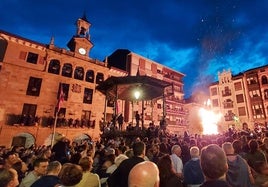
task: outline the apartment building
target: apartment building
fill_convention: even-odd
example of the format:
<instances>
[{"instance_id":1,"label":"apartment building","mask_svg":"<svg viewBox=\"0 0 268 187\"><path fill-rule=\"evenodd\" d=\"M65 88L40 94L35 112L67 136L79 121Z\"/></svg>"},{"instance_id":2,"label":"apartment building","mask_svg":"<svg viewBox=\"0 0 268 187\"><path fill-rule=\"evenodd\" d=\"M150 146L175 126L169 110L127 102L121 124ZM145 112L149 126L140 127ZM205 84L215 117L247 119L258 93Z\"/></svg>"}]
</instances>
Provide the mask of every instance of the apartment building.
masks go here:
<instances>
[{"instance_id":1,"label":"apartment building","mask_svg":"<svg viewBox=\"0 0 268 187\"><path fill-rule=\"evenodd\" d=\"M222 114L222 118L219 124L219 131L226 131L229 127L234 126L238 129L242 129L244 127L248 127L251 129L253 129L255 125L266 126L267 122L267 117L268 107L267 109L268 95L268 66L262 66L245 71L236 75L232 75L231 70L225 70L217 75L219 81L214 83L209 87L210 91L210 97L212 105L211 105L213 110Z\"/></svg>"},{"instance_id":2,"label":"apartment building","mask_svg":"<svg viewBox=\"0 0 268 187\"><path fill-rule=\"evenodd\" d=\"M186 118L187 112L184 107L184 103L183 78L185 76L183 73L176 71L150 59L144 57L126 49L118 49L108 56L107 59L108 64L128 72L129 75L134 76L138 74L143 75L149 76L157 79L165 81L171 84L173 87L166 91L173 94L167 94L169 96L150 101L145 101L145 105L144 118L146 126L153 121L155 125L159 125L160 121L165 117L166 122L168 125L168 129L174 133L180 133L184 131L187 127ZM133 107L135 108L133 113L131 103L126 103L125 107L125 111L130 111L125 114L125 116L130 122L135 112L141 112L141 108L142 106L141 102L136 102Z\"/></svg>"}]
</instances>

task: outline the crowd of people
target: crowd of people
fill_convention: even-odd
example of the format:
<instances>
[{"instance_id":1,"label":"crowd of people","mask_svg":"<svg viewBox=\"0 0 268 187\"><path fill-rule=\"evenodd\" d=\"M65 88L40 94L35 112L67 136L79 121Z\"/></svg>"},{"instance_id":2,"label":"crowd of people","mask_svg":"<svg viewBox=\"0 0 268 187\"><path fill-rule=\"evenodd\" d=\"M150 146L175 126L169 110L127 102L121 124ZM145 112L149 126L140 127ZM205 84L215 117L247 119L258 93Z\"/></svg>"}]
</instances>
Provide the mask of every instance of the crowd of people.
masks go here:
<instances>
[{"instance_id":1,"label":"crowd of people","mask_svg":"<svg viewBox=\"0 0 268 187\"><path fill-rule=\"evenodd\" d=\"M252 135L251 132L230 130L223 134L206 136L202 135L190 135L186 131L183 136L172 135L167 133L153 133L145 137L134 136L129 137L103 138L95 142L89 139L86 139L79 142L73 142L63 137L51 147L42 145L38 146L34 145L28 148L17 146L9 148L1 147L0 152L0 187L70 187L72 186L81 187L189 187L268 187L268 166L267 162L268 154L268 133L264 131Z\"/></svg>"}]
</instances>

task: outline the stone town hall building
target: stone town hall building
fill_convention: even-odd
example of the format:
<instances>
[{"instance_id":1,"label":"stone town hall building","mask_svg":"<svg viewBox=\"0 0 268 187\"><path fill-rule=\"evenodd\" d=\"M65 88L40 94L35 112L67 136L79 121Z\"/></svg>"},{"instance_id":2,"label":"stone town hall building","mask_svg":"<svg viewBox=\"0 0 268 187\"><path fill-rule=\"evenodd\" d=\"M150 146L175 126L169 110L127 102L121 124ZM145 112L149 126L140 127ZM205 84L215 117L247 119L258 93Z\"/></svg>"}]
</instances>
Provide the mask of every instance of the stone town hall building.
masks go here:
<instances>
[{"instance_id":1,"label":"stone town hall building","mask_svg":"<svg viewBox=\"0 0 268 187\"><path fill-rule=\"evenodd\" d=\"M0 135L0 145L23 144L27 146L34 142L38 145L48 143L52 133L53 119L57 110L57 103L61 90L64 92L64 101L61 106L58 115L58 119L56 131L57 134L62 134L73 140L83 135L92 137L94 139L99 137L100 131L99 124L103 119L103 115L105 103L105 96L96 89L96 86L110 76L126 76L133 73L108 65L108 59L104 62L89 57L90 50L93 46L89 33L90 24L85 16L77 20L77 29L75 34L68 43L69 50L55 46L53 37L49 44L42 44L4 31L0 31ZM177 85L177 90L175 105L170 104L169 109L172 112L179 110L181 114L177 117L169 117L174 121L179 120L179 125L183 125L184 118L183 107L183 86L182 79L184 75L180 73L166 68L170 74L174 71L178 77ZM162 73L163 66L143 57L143 61L150 61L157 73ZM108 107L105 109L110 118L113 113L113 107ZM157 104L160 109L162 104ZM133 114L129 111L128 115Z\"/></svg>"}]
</instances>

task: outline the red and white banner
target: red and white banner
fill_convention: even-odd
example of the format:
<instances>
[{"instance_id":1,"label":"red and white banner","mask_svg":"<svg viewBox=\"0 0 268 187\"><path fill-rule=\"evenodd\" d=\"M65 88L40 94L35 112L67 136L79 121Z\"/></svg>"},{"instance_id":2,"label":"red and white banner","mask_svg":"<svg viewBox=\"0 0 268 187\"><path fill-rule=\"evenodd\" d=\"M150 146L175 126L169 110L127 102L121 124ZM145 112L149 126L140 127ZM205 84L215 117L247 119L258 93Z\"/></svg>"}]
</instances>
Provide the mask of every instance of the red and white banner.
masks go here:
<instances>
[{"instance_id":1,"label":"red and white banner","mask_svg":"<svg viewBox=\"0 0 268 187\"><path fill-rule=\"evenodd\" d=\"M60 92L57 105L57 114L59 112L61 107L64 100L64 94L62 85L60 82Z\"/></svg>"}]
</instances>

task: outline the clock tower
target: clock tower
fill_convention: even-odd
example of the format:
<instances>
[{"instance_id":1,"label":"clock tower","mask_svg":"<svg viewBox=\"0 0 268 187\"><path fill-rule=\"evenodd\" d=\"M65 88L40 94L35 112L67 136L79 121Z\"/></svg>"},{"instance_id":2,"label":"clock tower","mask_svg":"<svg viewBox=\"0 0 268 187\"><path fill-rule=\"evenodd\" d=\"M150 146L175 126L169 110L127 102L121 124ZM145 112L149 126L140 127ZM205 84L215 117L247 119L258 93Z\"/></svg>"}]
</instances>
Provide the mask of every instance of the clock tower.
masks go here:
<instances>
[{"instance_id":1,"label":"clock tower","mask_svg":"<svg viewBox=\"0 0 268 187\"><path fill-rule=\"evenodd\" d=\"M76 21L76 33L68 43L67 45L71 51L75 53L75 56L88 56L90 51L93 46L93 45L90 40L89 29L91 25L84 14L84 16Z\"/></svg>"}]
</instances>

